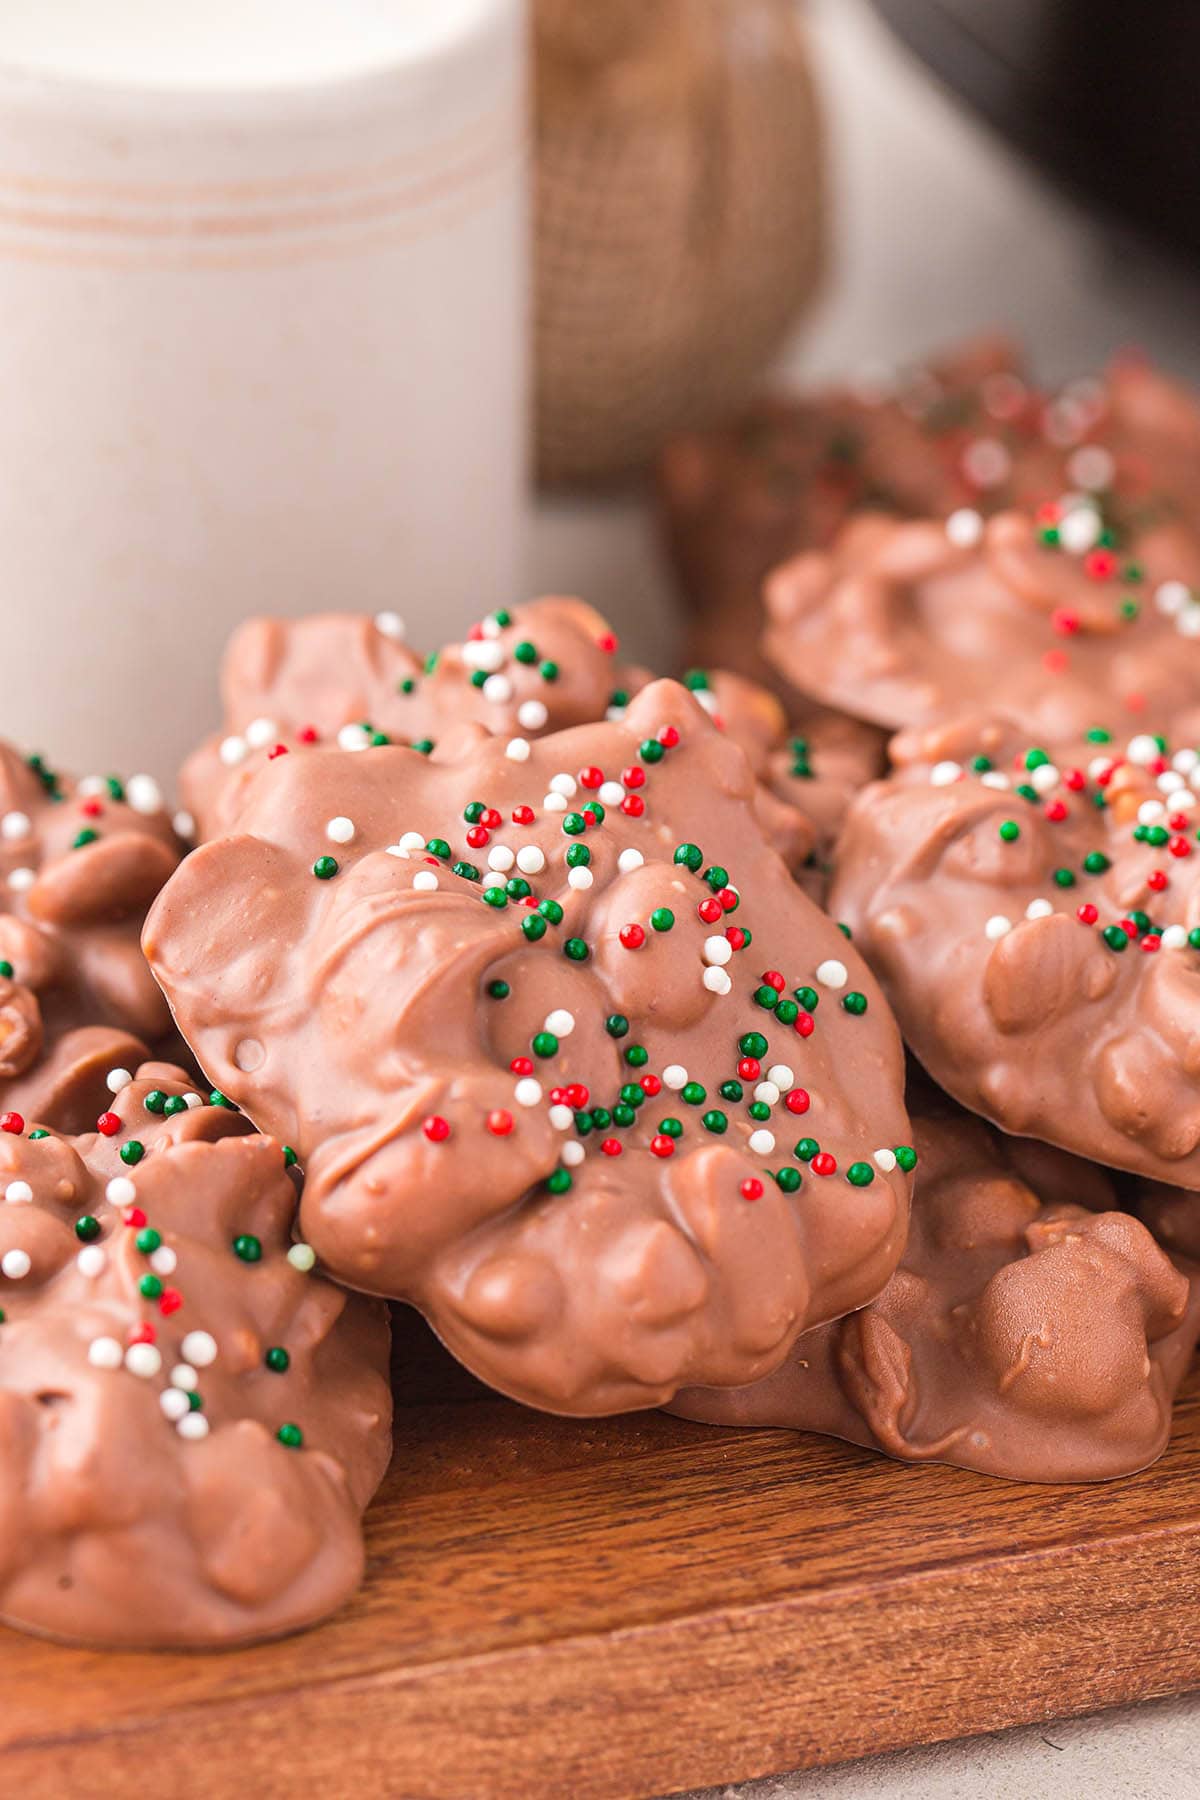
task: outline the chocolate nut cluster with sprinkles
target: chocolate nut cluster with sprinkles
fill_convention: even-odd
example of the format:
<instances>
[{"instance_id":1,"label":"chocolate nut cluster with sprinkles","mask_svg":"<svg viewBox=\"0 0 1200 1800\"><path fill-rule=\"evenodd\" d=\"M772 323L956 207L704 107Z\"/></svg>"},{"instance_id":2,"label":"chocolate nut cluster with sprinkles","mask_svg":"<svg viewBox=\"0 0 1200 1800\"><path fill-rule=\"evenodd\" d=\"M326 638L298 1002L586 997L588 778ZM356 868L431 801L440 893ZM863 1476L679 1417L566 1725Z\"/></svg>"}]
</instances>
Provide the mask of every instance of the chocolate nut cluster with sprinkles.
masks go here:
<instances>
[{"instance_id":1,"label":"chocolate nut cluster with sprinkles","mask_svg":"<svg viewBox=\"0 0 1200 1800\"><path fill-rule=\"evenodd\" d=\"M306 1171L300 1228L330 1272L348 1285L414 1302L461 1361L498 1389L548 1409L581 1414L660 1404L682 1383L743 1384L778 1366L801 1331L867 1302L887 1281L903 1248L912 1171L900 1042L892 1019L854 945L798 889L757 821L749 762L682 686L660 681L640 691L620 717L534 739L465 733L453 757L382 745L352 757L322 748L264 764L248 790L236 834L205 845L184 863L150 914L143 943L181 1029L211 1076L260 1126L296 1146Z\"/></svg>"},{"instance_id":2,"label":"chocolate nut cluster with sprinkles","mask_svg":"<svg viewBox=\"0 0 1200 1800\"><path fill-rule=\"evenodd\" d=\"M77 781L58 772L42 755L24 756L0 742L0 1105L68 1131L86 1129L104 1103L106 1071L143 1059L171 1028L168 1007L141 954L139 939L146 908L178 862L181 851L156 782L148 775L90 777Z\"/></svg>"},{"instance_id":3,"label":"chocolate nut cluster with sprinkles","mask_svg":"<svg viewBox=\"0 0 1200 1800\"><path fill-rule=\"evenodd\" d=\"M221 684L225 728L198 748L180 773L180 795L200 840L220 833L236 816L239 792L260 762L318 743L356 750L394 741L427 753L463 723L474 723L497 735L530 737L604 717L608 708L619 710L646 677L617 663L618 640L602 616L578 598L548 597L484 615L463 640L424 657L407 646L404 622L395 611L366 615L327 614L294 620L251 618L232 635L224 654Z\"/></svg>"},{"instance_id":4,"label":"chocolate nut cluster with sprinkles","mask_svg":"<svg viewBox=\"0 0 1200 1800\"><path fill-rule=\"evenodd\" d=\"M62 1135L7 1113L0 1127L0 1619L23 1629L75 1641L131 1647L197 1647L270 1637L309 1624L337 1607L355 1588L362 1572L361 1515L384 1471L390 1450L389 1332L384 1310L313 1273L313 1250L291 1239L296 1202L290 1151L257 1133L220 1097L195 1091L178 1068L152 1064L111 1073L111 1105L87 1135Z\"/></svg>"},{"instance_id":5,"label":"chocolate nut cluster with sprinkles","mask_svg":"<svg viewBox=\"0 0 1200 1800\"><path fill-rule=\"evenodd\" d=\"M899 1270L869 1306L803 1337L779 1370L748 1389L685 1391L671 1409L712 1423L817 1430L876 1448L905 1461L942 1461L1013 1479L1056 1483L1101 1480L1137 1471L1161 1455L1170 1427L1172 1402L1200 1334L1200 1265L1161 1250L1144 1224L1122 1209L1108 1172L1039 1143L1001 1136L934 1096L912 1095L914 1143L922 1159L908 1242Z\"/></svg>"},{"instance_id":6,"label":"chocolate nut cluster with sprinkles","mask_svg":"<svg viewBox=\"0 0 1200 1800\"><path fill-rule=\"evenodd\" d=\"M991 336L906 370L871 369L843 387L807 395L763 397L732 423L679 439L663 453L658 474L660 518L669 555L692 614L692 657L765 678L755 641L762 624L762 583L771 570L803 551L828 548L851 516L866 511L901 518L982 518L1014 507L1032 514L1064 493L1100 496L1123 538L1145 538L1153 564L1169 549L1148 541L1180 524L1200 529L1200 412L1192 395L1137 356L1122 356L1099 377L1084 377L1052 392L1036 386L1010 342Z\"/></svg>"},{"instance_id":7,"label":"chocolate nut cluster with sprinkles","mask_svg":"<svg viewBox=\"0 0 1200 1800\"><path fill-rule=\"evenodd\" d=\"M1200 1187L1200 1098L1196 1058L1200 991L1200 750L1145 733L1120 737L1096 727L1072 751L1022 743L1007 724L981 722L900 737L893 748L900 765L893 776L864 790L852 807L840 844L830 906L849 926L892 1001L907 1042L928 1072L962 1103L1010 1132L1030 1135L1119 1168L1187 1187Z\"/></svg>"},{"instance_id":8,"label":"chocolate nut cluster with sprinkles","mask_svg":"<svg viewBox=\"0 0 1200 1800\"><path fill-rule=\"evenodd\" d=\"M1060 741L1079 737L1098 717L1175 730L1195 714L1200 675L1200 540L1176 528L1131 551L1105 522L1104 508L1091 497L1065 495L1034 514L1009 511L985 521L977 512L961 511L944 521L894 522L872 514L851 523L831 551L803 555L776 571L767 584L766 652L796 685L851 714L888 727L929 725L980 708L1000 708L1034 739Z\"/></svg>"}]
</instances>

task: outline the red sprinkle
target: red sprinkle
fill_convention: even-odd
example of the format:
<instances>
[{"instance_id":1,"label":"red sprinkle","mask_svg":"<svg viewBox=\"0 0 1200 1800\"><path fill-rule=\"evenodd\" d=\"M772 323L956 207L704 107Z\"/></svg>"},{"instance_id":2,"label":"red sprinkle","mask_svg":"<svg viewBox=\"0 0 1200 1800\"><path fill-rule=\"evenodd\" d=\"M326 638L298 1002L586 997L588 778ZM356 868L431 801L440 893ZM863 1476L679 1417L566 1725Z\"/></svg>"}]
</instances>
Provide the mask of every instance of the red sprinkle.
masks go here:
<instances>
[{"instance_id":1,"label":"red sprinkle","mask_svg":"<svg viewBox=\"0 0 1200 1800\"><path fill-rule=\"evenodd\" d=\"M1191 844L1185 839L1179 835L1170 839L1167 847L1171 855L1177 858L1185 857L1191 855Z\"/></svg>"},{"instance_id":2,"label":"red sprinkle","mask_svg":"<svg viewBox=\"0 0 1200 1800\"><path fill-rule=\"evenodd\" d=\"M146 1321L133 1328L128 1332L126 1341L130 1345L141 1343L148 1343L153 1344L156 1340L156 1327L150 1322Z\"/></svg>"},{"instance_id":3,"label":"red sprinkle","mask_svg":"<svg viewBox=\"0 0 1200 1800\"><path fill-rule=\"evenodd\" d=\"M491 835L490 831L480 823L466 831L466 841L468 846L474 849L481 849L489 843Z\"/></svg>"},{"instance_id":4,"label":"red sprinkle","mask_svg":"<svg viewBox=\"0 0 1200 1800\"><path fill-rule=\"evenodd\" d=\"M1068 809L1065 802L1059 797L1045 804L1044 814L1048 821L1055 823L1063 821L1068 815Z\"/></svg>"},{"instance_id":5,"label":"red sprinkle","mask_svg":"<svg viewBox=\"0 0 1200 1800\"><path fill-rule=\"evenodd\" d=\"M646 1074L640 1078L639 1084L644 1093L651 1098L657 1097L662 1091L662 1080L655 1074Z\"/></svg>"},{"instance_id":6,"label":"red sprinkle","mask_svg":"<svg viewBox=\"0 0 1200 1800\"><path fill-rule=\"evenodd\" d=\"M1077 909L1076 917L1083 925L1092 926L1098 918L1098 909L1093 903L1085 902Z\"/></svg>"},{"instance_id":7,"label":"red sprinkle","mask_svg":"<svg viewBox=\"0 0 1200 1800\"><path fill-rule=\"evenodd\" d=\"M276 744L268 753L268 760L274 760L281 756L289 753L288 747L282 744Z\"/></svg>"},{"instance_id":8,"label":"red sprinkle","mask_svg":"<svg viewBox=\"0 0 1200 1800\"><path fill-rule=\"evenodd\" d=\"M621 803L621 811L626 815L632 817L641 817L645 810L645 803L641 796L636 794L626 794Z\"/></svg>"},{"instance_id":9,"label":"red sprinkle","mask_svg":"<svg viewBox=\"0 0 1200 1800\"><path fill-rule=\"evenodd\" d=\"M127 1228L136 1229L142 1229L147 1223L146 1213L140 1207L132 1206L122 1210L122 1222Z\"/></svg>"},{"instance_id":10,"label":"red sprinkle","mask_svg":"<svg viewBox=\"0 0 1200 1800\"><path fill-rule=\"evenodd\" d=\"M706 924L717 924L723 916L723 909L719 901L711 895L698 904L697 911L699 916Z\"/></svg>"},{"instance_id":11,"label":"red sprinkle","mask_svg":"<svg viewBox=\"0 0 1200 1800\"><path fill-rule=\"evenodd\" d=\"M646 934L644 929L639 923L630 923L620 928L619 939L623 947L629 950L636 950L642 947L646 940Z\"/></svg>"},{"instance_id":12,"label":"red sprinkle","mask_svg":"<svg viewBox=\"0 0 1200 1800\"><path fill-rule=\"evenodd\" d=\"M497 830L502 824L502 816L496 808L488 807L482 815L479 823L489 830Z\"/></svg>"},{"instance_id":13,"label":"red sprinkle","mask_svg":"<svg viewBox=\"0 0 1200 1800\"><path fill-rule=\"evenodd\" d=\"M619 641L615 633L609 632L603 634L596 639L597 647L605 654L615 654L619 646Z\"/></svg>"},{"instance_id":14,"label":"red sprinkle","mask_svg":"<svg viewBox=\"0 0 1200 1800\"><path fill-rule=\"evenodd\" d=\"M514 1121L511 1113L504 1109L496 1109L488 1113L486 1121L487 1128L493 1135L500 1136L508 1135L512 1130Z\"/></svg>"},{"instance_id":15,"label":"red sprinkle","mask_svg":"<svg viewBox=\"0 0 1200 1800\"><path fill-rule=\"evenodd\" d=\"M1130 919L1123 919L1118 922L1120 927L1128 938L1132 940L1137 936L1138 926Z\"/></svg>"},{"instance_id":16,"label":"red sprinkle","mask_svg":"<svg viewBox=\"0 0 1200 1800\"><path fill-rule=\"evenodd\" d=\"M99 798L91 797L83 802L80 810L84 816L95 818L101 816L103 812L103 806Z\"/></svg>"},{"instance_id":17,"label":"red sprinkle","mask_svg":"<svg viewBox=\"0 0 1200 1800\"><path fill-rule=\"evenodd\" d=\"M783 974L776 970L768 970L763 972L760 978L763 984L771 987L777 992L782 992L786 984Z\"/></svg>"},{"instance_id":18,"label":"red sprinkle","mask_svg":"<svg viewBox=\"0 0 1200 1800\"><path fill-rule=\"evenodd\" d=\"M730 887L723 887L717 891L715 897L723 912L730 912L736 909L740 902L740 898L736 890Z\"/></svg>"},{"instance_id":19,"label":"red sprinkle","mask_svg":"<svg viewBox=\"0 0 1200 1800\"><path fill-rule=\"evenodd\" d=\"M1069 609L1061 608L1055 610L1051 616L1051 626L1060 635L1068 636L1076 634L1080 628L1080 621L1078 615Z\"/></svg>"},{"instance_id":20,"label":"red sprinkle","mask_svg":"<svg viewBox=\"0 0 1200 1800\"><path fill-rule=\"evenodd\" d=\"M1044 668L1051 674L1063 674L1069 667L1069 658L1065 650L1054 649L1044 652L1042 660Z\"/></svg>"},{"instance_id":21,"label":"red sprinkle","mask_svg":"<svg viewBox=\"0 0 1200 1800\"><path fill-rule=\"evenodd\" d=\"M22 1115L14 1111L7 1111L0 1115L0 1130L19 1135L23 1133L25 1128L25 1122Z\"/></svg>"},{"instance_id":22,"label":"red sprinkle","mask_svg":"<svg viewBox=\"0 0 1200 1800\"><path fill-rule=\"evenodd\" d=\"M1110 579L1117 569L1117 558L1109 548L1100 547L1087 552L1081 561L1085 573L1089 578L1097 581Z\"/></svg>"},{"instance_id":23,"label":"red sprinkle","mask_svg":"<svg viewBox=\"0 0 1200 1800\"><path fill-rule=\"evenodd\" d=\"M110 1111L106 1111L97 1118L96 1124L97 1132L106 1137L115 1136L122 1128L122 1121L118 1115Z\"/></svg>"},{"instance_id":24,"label":"red sprinkle","mask_svg":"<svg viewBox=\"0 0 1200 1800\"><path fill-rule=\"evenodd\" d=\"M588 1087L581 1083L571 1083L566 1086L564 1095L566 1103L574 1110L578 1111L586 1109L589 1103L590 1093Z\"/></svg>"},{"instance_id":25,"label":"red sprinkle","mask_svg":"<svg viewBox=\"0 0 1200 1800\"><path fill-rule=\"evenodd\" d=\"M657 741L666 748L676 747L680 741L680 734L677 728L672 725L666 725L657 732Z\"/></svg>"},{"instance_id":26,"label":"red sprinkle","mask_svg":"<svg viewBox=\"0 0 1200 1800\"><path fill-rule=\"evenodd\" d=\"M1160 949L1161 943L1161 938L1159 934L1155 933L1148 933L1141 941L1141 949L1145 952L1154 952Z\"/></svg>"},{"instance_id":27,"label":"red sprinkle","mask_svg":"<svg viewBox=\"0 0 1200 1800\"><path fill-rule=\"evenodd\" d=\"M805 1011L801 1011L794 1022L794 1029L797 1034L806 1038L812 1034L815 1028L815 1021L812 1015Z\"/></svg>"},{"instance_id":28,"label":"red sprinkle","mask_svg":"<svg viewBox=\"0 0 1200 1800\"><path fill-rule=\"evenodd\" d=\"M663 1134L657 1134L651 1139L650 1148L655 1157L667 1158L673 1155L675 1150L675 1141L671 1136Z\"/></svg>"},{"instance_id":29,"label":"red sprinkle","mask_svg":"<svg viewBox=\"0 0 1200 1800\"><path fill-rule=\"evenodd\" d=\"M740 1191L743 1199L749 1201L756 1201L761 1198L764 1190L762 1181L755 1177L747 1177L740 1185Z\"/></svg>"},{"instance_id":30,"label":"red sprinkle","mask_svg":"<svg viewBox=\"0 0 1200 1800\"><path fill-rule=\"evenodd\" d=\"M318 733L315 727L311 725L306 725L298 730L296 734L298 741L307 744L311 744L318 741Z\"/></svg>"},{"instance_id":31,"label":"red sprinkle","mask_svg":"<svg viewBox=\"0 0 1200 1800\"><path fill-rule=\"evenodd\" d=\"M522 825L533 824L535 816L534 811L529 805L520 805L513 809L512 816L513 822Z\"/></svg>"},{"instance_id":32,"label":"red sprinkle","mask_svg":"<svg viewBox=\"0 0 1200 1800\"><path fill-rule=\"evenodd\" d=\"M516 1056L510 1063L510 1072L518 1076L527 1076L532 1074L534 1065L531 1058L524 1056Z\"/></svg>"},{"instance_id":33,"label":"red sprinkle","mask_svg":"<svg viewBox=\"0 0 1200 1800\"><path fill-rule=\"evenodd\" d=\"M727 940L735 951L739 951L745 947L746 939L745 931L741 928L736 926L726 926L724 934Z\"/></svg>"},{"instance_id":34,"label":"red sprinkle","mask_svg":"<svg viewBox=\"0 0 1200 1800\"><path fill-rule=\"evenodd\" d=\"M443 1142L449 1137L451 1128L448 1121L440 1115L430 1115L423 1122L422 1129L427 1139L432 1142Z\"/></svg>"},{"instance_id":35,"label":"red sprinkle","mask_svg":"<svg viewBox=\"0 0 1200 1800\"><path fill-rule=\"evenodd\" d=\"M1169 879L1165 871L1155 869L1147 877L1147 884L1153 891L1162 892L1169 885Z\"/></svg>"},{"instance_id":36,"label":"red sprinkle","mask_svg":"<svg viewBox=\"0 0 1200 1800\"><path fill-rule=\"evenodd\" d=\"M790 1090L784 1095L784 1103L789 1112L796 1114L803 1114L808 1110L811 1102L809 1093L802 1088L797 1087Z\"/></svg>"},{"instance_id":37,"label":"red sprinkle","mask_svg":"<svg viewBox=\"0 0 1200 1800\"><path fill-rule=\"evenodd\" d=\"M834 1174L837 1169L836 1158L830 1153L822 1151L813 1156L810 1166L814 1174L821 1176L828 1176Z\"/></svg>"},{"instance_id":38,"label":"red sprinkle","mask_svg":"<svg viewBox=\"0 0 1200 1800\"><path fill-rule=\"evenodd\" d=\"M761 1071L761 1065L758 1059L751 1057L744 1057L737 1063L737 1074L744 1081L755 1081L759 1078Z\"/></svg>"},{"instance_id":39,"label":"red sprinkle","mask_svg":"<svg viewBox=\"0 0 1200 1800\"><path fill-rule=\"evenodd\" d=\"M610 1157L621 1155L623 1146L618 1139L610 1137L601 1141L601 1152Z\"/></svg>"},{"instance_id":40,"label":"red sprinkle","mask_svg":"<svg viewBox=\"0 0 1200 1800\"><path fill-rule=\"evenodd\" d=\"M1071 791L1077 792L1083 790L1086 784L1086 778L1083 772L1077 768L1072 768L1062 771L1061 776L1064 785Z\"/></svg>"},{"instance_id":41,"label":"red sprinkle","mask_svg":"<svg viewBox=\"0 0 1200 1800\"><path fill-rule=\"evenodd\" d=\"M1184 832L1188 829L1189 821L1186 814L1174 813L1168 817L1167 823L1172 832Z\"/></svg>"},{"instance_id":42,"label":"red sprinkle","mask_svg":"<svg viewBox=\"0 0 1200 1800\"><path fill-rule=\"evenodd\" d=\"M183 1303L183 1297L179 1290L172 1288L166 1288L161 1294L158 1301L159 1310L165 1316L169 1316L179 1310Z\"/></svg>"},{"instance_id":43,"label":"red sprinkle","mask_svg":"<svg viewBox=\"0 0 1200 1800\"><path fill-rule=\"evenodd\" d=\"M579 771L578 780L583 787L590 790L598 789L603 783L603 773L600 768L593 766L587 766Z\"/></svg>"},{"instance_id":44,"label":"red sprinkle","mask_svg":"<svg viewBox=\"0 0 1200 1800\"><path fill-rule=\"evenodd\" d=\"M631 765L622 770L621 781L625 787L637 789L643 786L646 778L644 769L635 765Z\"/></svg>"}]
</instances>

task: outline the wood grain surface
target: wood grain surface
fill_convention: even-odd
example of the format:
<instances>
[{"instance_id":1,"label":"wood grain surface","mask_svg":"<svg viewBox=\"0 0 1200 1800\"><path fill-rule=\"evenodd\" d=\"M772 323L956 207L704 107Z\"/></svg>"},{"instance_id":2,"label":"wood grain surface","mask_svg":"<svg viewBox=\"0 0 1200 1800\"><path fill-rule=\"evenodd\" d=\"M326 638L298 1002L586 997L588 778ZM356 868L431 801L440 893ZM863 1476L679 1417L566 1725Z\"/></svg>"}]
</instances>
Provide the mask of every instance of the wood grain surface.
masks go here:
<instances>
[{"instance_id":1,"label":"wood grain surface","mask_svg":"<svg viewBox=\"0 0 1200 1800\"><path fill-rule=\"evenodd\" d=\"M1150 1473L1094 1489L1008 1485L944 1467L905 1467L837 1443L774 1432L717 1430L652 1414L586 1422L548 1419L486 1395L447 1364L422 1331L405 1323L397 1352L405 1384L393 1469L368 1522L369 1576L355 1603L314 1633L226 1655L108 1655L64 1649L0 1630L0 1794L90 1800L150 1791L170 1800L232 1796L409 1796L442 1800L630 1800L1200 1687L1200 1381L1188 1384L1168 1454Z\"/></svg>"}]
</instances>

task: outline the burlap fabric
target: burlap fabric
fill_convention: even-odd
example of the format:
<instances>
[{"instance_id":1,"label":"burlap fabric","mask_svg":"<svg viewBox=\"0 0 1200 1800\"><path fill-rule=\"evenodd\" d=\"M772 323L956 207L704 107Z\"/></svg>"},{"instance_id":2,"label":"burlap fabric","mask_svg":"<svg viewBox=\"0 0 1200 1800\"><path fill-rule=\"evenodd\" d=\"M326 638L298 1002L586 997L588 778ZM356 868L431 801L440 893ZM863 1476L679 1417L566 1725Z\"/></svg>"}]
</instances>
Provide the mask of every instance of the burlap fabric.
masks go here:
<instances>
[{"instance_id":1,"label":"burlap fabric","mask_svg":"<svg viewBox=\"0 0 1200 1800\"><path fill-rule=\"evenodd\" d=\"M535 0L537 109L536 282L537 426L540 474L553 482L620 472L645 460L673 430L714 419L741 402L817 281L823 237L820 128L812 78L795 0Z\"/></svg>"}]
</instances>

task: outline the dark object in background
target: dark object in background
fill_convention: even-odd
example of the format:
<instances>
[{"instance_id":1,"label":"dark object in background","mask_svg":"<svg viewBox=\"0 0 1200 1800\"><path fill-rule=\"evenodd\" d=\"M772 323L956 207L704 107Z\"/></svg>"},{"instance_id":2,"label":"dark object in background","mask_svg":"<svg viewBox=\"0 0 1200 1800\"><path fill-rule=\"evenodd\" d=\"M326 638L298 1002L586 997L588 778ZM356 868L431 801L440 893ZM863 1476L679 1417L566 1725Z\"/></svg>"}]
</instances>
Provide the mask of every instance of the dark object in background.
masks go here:
<instances>
[{"instance_id":1,"label":"dark object in background","mask_svg":"<svg viewBox=\"0 0 1200 1800\"><path fill-rule=\"evenodd\" d=\"M1200 258L1200 7L1192 0L1037 0L875 0L876 8L903 41L952 89L1034 162L1096 208L1147 234L1192 263Z\"/></svg>"}]
</instances>

